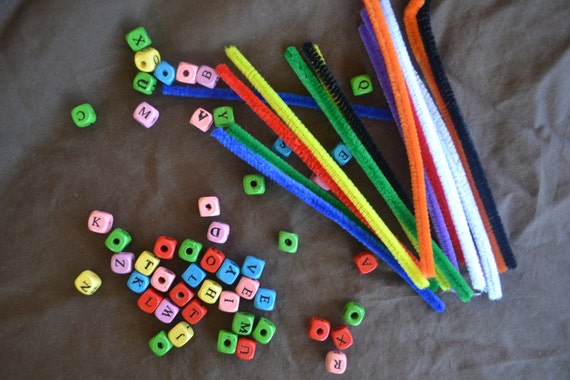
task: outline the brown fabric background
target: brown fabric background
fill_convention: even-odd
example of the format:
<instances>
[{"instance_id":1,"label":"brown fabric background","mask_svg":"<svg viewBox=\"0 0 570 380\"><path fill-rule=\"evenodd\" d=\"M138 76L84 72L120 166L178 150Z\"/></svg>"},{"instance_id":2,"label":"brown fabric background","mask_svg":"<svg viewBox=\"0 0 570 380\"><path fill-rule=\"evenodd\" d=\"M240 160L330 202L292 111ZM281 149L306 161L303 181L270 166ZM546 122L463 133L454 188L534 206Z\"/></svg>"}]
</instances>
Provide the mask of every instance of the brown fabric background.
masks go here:
<instances>
[{"instance_id":1,"label":"brown fabric background","mask_svg":"<svg viewBox=\"0 0 570 380\"><path fill-rule=\"evenodd\" d=\"M0 262L0 378L253 378L334 378L324 370L324 356L333 343L316 343L305 336L308 318L317 314L339 325L343 303L355 299L368 310L363 324L352 330L356 343L347 350L348 368L344 378L410 379L415 378L568 378L570 371L570 317L568 275L570 188L570 75L570 6L568 1L434 1L431 14L434 32L447 73L478 150L520 267L501 276L505 298L493 302L483 295L464 305L454 294L442 294L447 309L441 315L430 310L399 277L384 266L369 276L359 276L350 258L364 248L348 234L273 182L263 197L245 197L241 185L242 176L254 171L211 138L188 125L188 118L196 107L233 106L238 123L268 145L276 138L243 103L171 98L156 94L148 98L130 88L136 70L123 35L136 26L145 25L163 58L174 64L182 60L213 66L226 60L223 47L235 43L277 90L306 94L282 56L285 46L311 40L319 44L332 70L346 90L351 76L373 72L358 35L360 2L344 0L234 1L2 1L0 5L0 244L3 253ZM166 326L136 307L137 296L126 288L126 277L111 273L103 237L86 229L87 216L95 208L115 214L115 225L130 231L134 239L128 250L137 254L151 248L158 235L204 240L208 221L197 216L197 198L217 194L223 207L219 219L232 225L230 240L220 248L239 264L247 254L259 255L268 262L260 284L278 291L278 304L272 313L262 313L277 324L277 335L267 346L259 345L254 361L246 362L216 352L217 330L230 328L231 318L213 308L196 327L193 341L159 359L148 349L148 339ZM366 121L366 125L407 188L409 176L402 143L393 123ZM329 148L338 141L320 111L296 109L300 117ZM74 277L89 267L103 278L103 287L91 298L78 294L73 285ZM86 129L76 129L68 113L73 105L89 101L99 114L96 124ZM401 232L353 161L346 169L395 231ZM143 99L160 109L161 119L149 130L139 126L130 115ZM276 234L282 229L299 233L301 247L296 255L283 254L276 249ZM386 102L376 81L374 94L352 99L356 103L386 107ZM166 265L180 274L186 265L177 260ZM309 171L294 157L289 161L309 176ZM399 16L406 2L393 1Z\"/></svg>"}]
</instances>

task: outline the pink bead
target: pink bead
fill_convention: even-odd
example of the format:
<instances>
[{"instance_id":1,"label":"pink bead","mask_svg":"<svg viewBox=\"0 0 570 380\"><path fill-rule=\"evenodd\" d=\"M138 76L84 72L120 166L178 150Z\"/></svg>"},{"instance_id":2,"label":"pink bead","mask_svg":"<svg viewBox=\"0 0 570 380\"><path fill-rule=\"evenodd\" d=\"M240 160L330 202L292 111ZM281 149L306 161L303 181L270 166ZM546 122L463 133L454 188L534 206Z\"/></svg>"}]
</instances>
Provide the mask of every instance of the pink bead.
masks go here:
<instances>
[{"instance_id":1,"label":"pink bead","mask_svg":"<svg viewBox=\"0 0 570 380\"><path fill-rule=\"evenodd\" d=\"M213 115L209 112L202 108L198 108L192 115L190 120L190 124L202 131L207 132L213 123Z\"/></svg>"},{"instance_id":2,"label":"pink bead","mask_svg":"<svg viewBox=\"0 0 570 380\"><path fill-rule=\"evenodd\" d=\"M198 66L190 63L184 62L180 62L177 67L176 76L176 81L183 83L190 84L196 84L196 78L197 72L199 68Z\"/></svg>"},{"instance_id":3,"label":"pink bead","mask_svg":"<svg viewBox=\"0 0 570 380\"><path fill-rule=\"evenodd\" d=\"M90 213L87 225L88 225L88 229L94 232L102 234L108 233L111 229L113 225L113 215L103 211L95 210Z\"/></svg>"},{"instance_id":4,"label":"pink bead","mask_svg":"<svg viewBox=\"0 0 570 380\"><path fill-rule=\"evenodd\" d=\"M220 216L220 208L219 199L215 196L205 196L207 197L202 197L198 199L198 204L199 212L201 217L205 217Z\"/></svg>"},{"instance_id":5,"label":"pink bead","mask_svg":"<svg viewBox=\"0 0 570 380\"><path fill-rule=\"evenodd\" d=\"M155 108L149 104L145 102L141 102L134 111L133 116L135 120L145 127L149 128L153 126L157 120L159 116L159 111Z\"/></svg>"},{"instance_id":6,"label":"pink bead","mask_svg":"<svg viewBox=\"0 0 570 380\"><path fill-rule=\"evenodd\" d=\"M224 312L233 313L237 312L239 308L240 298L238 294L232 291L226 290L221 292L218 302L218 309Z\"/></svg>"},{"instance_id":7,"label":"pink bead","mask_svg":"<svg viewBox=\"0 0 570 380\"><path fill-rule=\"evenodd\" d=\"M235 289L236 293L241 297L245 299L250 300L254 298L256 293L260 286L259 281L243 276L242 276L239 281Z\"/></svg>"},{"instance_id":8,"label":"pink bead","mask_svg":"<svg viewBox=\"0 0 570 380\"><path fill-rule=\"evenodd\" d=\"M154 272L151 278L150 282L152 287L159 291L163 292L167 292L170 287L174 281L176 276L175 273L164 267L160 266Z\"/></svg>"},{"instance_id":9,"label":"pink bead","mask_svg":"<svg viewBox=\"0 0 570 380\"><path fill-rule=\"evenodd\" d=\"M326 354L325 363L325 367L328 372L335 374L340 374L344 373L347 367L347 361L346 354L342 352L338 351L330 351Z\"/></svg>"},{"instance_id":10,"label":"pink bead","mask_svg":"<svg viewBox=\"0 0 570 380\"><path fill-rule=\"evenodd\" d=\"M312 181L322 188L323 190L327 191L331 190L330 189L322 179L315 174L313 173L310 178L311 182Z\"/></svg>"},{"instance_id":11,"label":"pink bead","mask_svg":"<svg viewBox=\"0 0 570 380\"><path fill-rule=\"evenodd\" d=\"M205 65L201 65L198 70L196 80L197 83L211 89L215 87L219 79L219 77L213 68Z\"/></svg>"},{"instance_id":12,"label":"pink bead","mask_svg":"<svg viewBox=\"0 0 570 380\"><path fill-rule=\"evenodd\" d=\"M179 312L179 308L168 298L164 298L160 303L156 309L154 314L158 319L164 323L168 323L172 322Z\"/></svg>"},{"instance_id":13,"label":"pink bead","mask_svg":"<svg viewBox=\"0 0 570 380\"><path fill-rule=\"evenodd\" d=\"M134 253L128 252L122 252L112 255L110 264L112 272L119 274L127 274L132 272L135 259Z\"/></svg>"},{"instance_id":14,"label":"pink bead","mask_svg":"<svg viewBox=\"0 0 570 380\"><path fill-rule=\"evenodd\" d=\"M230 232L230 226L227 224L219 222L212 222L208 228L207 235L207 239L210 241L221 244L225 243L228 240Z\"/></svg>"}]
</instances>

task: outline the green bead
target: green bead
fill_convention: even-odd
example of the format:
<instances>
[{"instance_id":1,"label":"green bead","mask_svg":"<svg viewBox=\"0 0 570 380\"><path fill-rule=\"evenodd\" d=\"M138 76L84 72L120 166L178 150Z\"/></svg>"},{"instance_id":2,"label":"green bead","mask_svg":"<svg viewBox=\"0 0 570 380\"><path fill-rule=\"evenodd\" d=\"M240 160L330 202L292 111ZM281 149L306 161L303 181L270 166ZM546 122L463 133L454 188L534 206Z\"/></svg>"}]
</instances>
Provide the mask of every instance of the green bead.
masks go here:
<instances>
[{"instance_id":1,"label":"green bead","mask_svg":"<svg viewBox=\"0 0 570 380\"><path fill-rule=\"evenodd\" d=\"M189 262L196 262L199 255L203 247L203 244L197 241L190 239L185 239L180 245L178 252L178 256L182 259Z\"/></svg>"},{"instance_id":2,"label":"green bead","mask_svg":"<svg viewBox=\"0 0 570 380\"><path fill-rule=\"evenodd\" d=\"M356 96L365 95L363 94L371 93L373 90L372 82L368 74L362 74L352 78L350 81L353 93Z\"/></svg>"},{"instance_id":3,"label":"green bead","mask_svg":"<svg viewBox=\"0 0 570 380\"><path fill-rule=\"evenodd\" d=\"M138 72L133 81L133 88L138 91L146 95L151 95L155 90L157 83L157 78L153 75L149 73L143 72Z\"/></svg>"},{"instance_id":4,"label":"green bead","mask_svg":"<svg viewBox=\"0 0 570 380\"><path fill-rule=\"evenodd\" d=\"M125 37L128 44L131 49L136 52L142 49L151 45L152 41L149 35L144 27L140 26L127 33Z\"/></svg>"},{"instance_id":5,"label":"green bead","mask_svg":"<svg viewBox=\"0 0 570 380\"><path fill-rule=\"evenodd\" d=\"M251 174L243 177L243 184L244 190L247 195L261 195L265 193L265 179L262 175L258 174Z\"/></svg>"},{"instance_id":6,"label":"green bead","mask_svg":"<svg viewBox=\"0 0 570 380\"><path fill-rule=\"evenodd\" d=\"M222 329L219 331L217 343L217 348L220 353L229 354L233 354L236 352L238 337L238 335L232 332Z\"/></svg>"},{"instance_id":7,"label":"green bead","mask_svg":"<svg viewBox=\"0 0 570 380\"><path fill-rule=\"evenodd\" d=\"M280 231L278 239L278 249L284 252L292 253L296 253L298 248L298 235L294 233L285 231Z\"/></svg>"},{"instance_id":8,"label":"green bead","mask_svg":"<svg viewBox=\"0 0 570 380\"><path fill-rule=\"evenodd\" d=\"M239 335L248 335L252 333L253 327L255 317L254 314L247 312L241 312L237 311L234 315L232 323L232 331Z\"/></svg>"},{"instance_id":9,"label":"green bead","mask_svg":"<svg viewBox=\"0 0 570 380\"><path fill-rule=\"evenodd\" d=\"M344 306L342 316L344 321L348 324L352 326L356 326L360 325L365 315L365 309L359 304L353 301L350 301Z\"/></svg>"},{"instance_id":10,"label":"green bead","mask_svg":"<svg viewBox=\"0 0 570 380\"><path fill-rule=\"evenodd\" d=\"M107 248L116 253L122 252L131 241L132 239L129 233L124 230L120 228L116 228L110 233L105 241L105 244Z\"/></svg>"},{"instance_id":11,"label":"green bead","mask_svg":"<svg viewBox=\"0 0 570 380\"><path fill-rule=\"evenodd\" d=\"M229 106L221 106L223 107L218 107L213 110L214 124L218 127L227 127L235 124L234 114L233 112L233 108Z\"/></svg>"},{"instance_id":12,"label":"green bead","mask_svg":"<svg viewBox=\"0 0 570 380\"><path fill-rule=\"evenodd\" d=\"M71 112L71 116L74 122L78 127L83 128L88 126L92 124L96 121L96 115L95 111L91 105L87 103L84 103L73 108Z\"/></svg>"},{"instance_id":13,"label":"green bead","mask_svg":"<svg viewBox=\"0 0 570 380\"><path fill-rule=\"evenodd\" d=\"M270 342L274 335L276 330L276 327L274 323L264 317L261 317L252 333L253 338L258 342L262 344L266 344Z\"/></svg>"},{"instance_id":14,"label":"green bead","mask_svg":"<svg viewBox=\"0 0 570 380\"><path fill-rule=\"evenodd\" d=\"M160 357L165 355L166 353L172 349L173 345L168 338L166 331L162 330L156 336L152 337L149 341L149 346L152 351L156 355Z\"/></svg>"}]
</instances>

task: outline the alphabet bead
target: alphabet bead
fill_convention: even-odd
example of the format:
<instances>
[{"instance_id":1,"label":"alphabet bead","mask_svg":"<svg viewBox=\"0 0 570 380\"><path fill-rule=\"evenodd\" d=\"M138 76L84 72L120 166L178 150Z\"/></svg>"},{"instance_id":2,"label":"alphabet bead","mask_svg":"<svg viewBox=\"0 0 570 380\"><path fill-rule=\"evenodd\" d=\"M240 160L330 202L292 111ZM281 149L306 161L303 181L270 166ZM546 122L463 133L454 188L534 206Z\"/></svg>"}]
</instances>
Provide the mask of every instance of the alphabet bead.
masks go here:
<instances>
[{"instance_id":1,"label":"alphabet bead","mask_svg":"<svg viewBox=\"0 0 570 380\"><path fill-rule=\"evenodd\" d=\"M220 244L224 243L228 240L230 232L230 225L220 222L214 221L209 225L207 232L207 239L212 242Z\"/></svg>"},{"instance_id":2,"label":"alphabet bead","mask_svg":"<svg viewBox=\"0 0 570 380\"><path fill-rule=\"evenodd\" d=\"M226 258L223 262L220 267L216 273L216 277L226 285L233 285L240 273L240 270L238 265L230 259Z\"/></svg>"},{"instance_id":3,"label":"alphabet bead","mask_svg":"<svg viewBox=\"0 0 570 380\"><path fill-rule=\"evenodd\" d=\"M159 266L152 275L151 280L151 286L157 290L161 292L167 292L174 281L176 277L175 273L165 267Z\"/></svg>"},{"instance_id":4,"label":"alphabet bead","mask_svg":"<svg viewBox=\"0 0 570 380\"><path fill-rule=\"evenodd\" d=\"M182 278L190 287L195 288L200 285L200 283L204 280L206 276L206 272L202 269L196 264L192 263L185 271L182 275Z\"/></svg>"},{"instance_id":5,"label":"alphabet bead","mask_svg":"<svg viewBox=\"0 0 570 380\"><path fill-rule=\"evenodd\" d=\"M127 246L132 240L130 234L126 231L120 228L116 228L106 237L105 243L106 247L115 253L118 253L124 250Z\"/></svg>"},{"instance_id":6,"label":"alphabet bead","mask_svg":"<svg viewBox=\"0 0 570 380\"><path fill-rule=\"evenodd\" d=\"M159 117L159 111L151 105L146 102L141 102L136 108L133 114L134 119L146 128L150 128L155 124Z\"/></svg>"},{"instance_id":7,"label":"alphabet bead","mask_svg":"<svg viewBox=\"0 0 570 380\"><path fill-rule=\"evenodd\" d=\"M135 293L139 294L144 292L148 287L150 283L150 278L142 274L136 270L134 270L129 277L127 284L128 288Z\"/></svg>"},{"instance_id":8,"label":"alphabet bead","mask_svg":"<svg viewBox=\"0 0 570 380\"><path fill-rule=\"evenodd\" d=\"M346 303L343 309L342 316L344 321L348 324L352 326L356 326L360 325L365 315L365 309L359 304L353 301L349 301L351 302Z\"/></svg>"},{"instance_id":9,"label":"alphabet bead","mask_svg":"<svg viewBox=\"0 0 570 380\"><path fill-rule=\"evenodd\" d=\"M352 153L351 153L346 145L342 142L340 142L334 147L330 153L334 160L341 166L343 166L349 162L352 157Z\"/></svg>"},{"instance_id":10,"label":"alphabet bead","mask_svg":"<svg viewBox=\"0 0 570 380\"><path fill-rule=\"evenodd\" d=\"M137 306L143 311L149 314L154 313L164 298L164 297L151 288L147 288L140 296L137 301Z\"/></svg>"},{"instance_id":11,"label":"alphabet bead","mask_svg":"<svg viewBox=\"0 0 570 380\"><path fill-rule=\"evenodd\" d=\"M237 334L227 330L221 329L218 334L217 344L217 348L220 353L229 354L234 354L236 350L238 338Z\"/></svg>"},{"instance_id":12,"label":"alphabet bead","mask_svg":"<svg viewBox=\"0 0 570 380\"><path fill-rule=\"evenodd\" d=\"M207 132L210 128L213 123L213 117L211 113L206 110L202 108L197 108L190 118L190 124L197 128L203 132Z\"/></svg>"},{"instance_id":13,"label":"alphabet bead","mask_svg":"<svg viewBox=\"0 0 570 380\"><path fill-rule=\"evenodd\" d=\"M213 68L203 65L198 68L196 79L196 82L201 85L211 89L215 88L219 80L219 77Z\"/></svg>"},{"instance_id":14,"label":"alphabet bead","mask_svg":"<svg viewBox=\"0 0 570 380\"><path fill-rule=\"evenodd\" d=\"M200 299L205 303L212 304L216 303L222 291L222 286L215 281L210 279L206 279L203 283L199 290L197 294Z\"/></svg>"},{"instance_id":15,"label":"alphabet bead","mask_svg":"<svg viewBox=\"0 0 570 380\"><path fill-rule=\"evenodd\" d=\"M331 330L330 335L336 348L339 350L343 350L349 348L353 343L353 338L349 328L345 325L341 325L336 327Z\"/></svg>"},{"instance_id":16,"label":"alphabet bead","mask_svg":"<svg viewBox=\"0 0 570 380\"><path fill-rule=\"evenodd\" d=\"M179 348L183 346L191 340L194 335L194 331L191 325L185 321L181 321L174 326L168 333L168 339L175 347Z\"/></svg>"},{"instance_id":17,"label":"alphabet bead","mask_svg":"<svg viewBox=\"0 0 570 380\"><path fill-rule=\"evenodd\" d=\"M97 210L93 210L90 214L87 225L89 230L97 233L102 234L108 233L111 229L113 224L113 215L107 212Z\"/></svg>"},{"instance_id":18,"label":"alphabet bead","mask_svg":"<svg viewBox=\"0 0 570 380\"><path fill-rule=\"evenodd\" d=\"M160 303L153 314L162 322L167 324L172 322L179 312L179 308L168 298L164 298Z\"/></svg>"},{"instance_id":19,"label":"alphabet bead","mask_svg":"<svg viewBox=\"0 0 570 380\"><path fill-rule=\"evenodd\" d=\"M353 257L353 261L356 265L358 269L361 274L366 274L370 273L375 270L378 266L378 261L376 257L370 252L366 251L363 251Z\"/></svg>"},{"instance_id":20,"label":"alphabet bead","mask_svg":"<svg viewBox=\"0 0 570 380\"><path fill-rule=\"evenodd\" d=\"M158 237L155 243L153 251L156 256L161 259L172 259L176 250L177 244L177 240L171 237L162 235Z\"/></svg>"},{"instance_id":21,"label":"alphabet bead","mask_svg":"<svg viewBox=\"0 0 570 380\"><path fill-rule=\"evenodd\" d=\"M180 307L184 307L194 296L194 292L187 287L184 282L180 282L172 288L169 293L169 296L176 305Z\"/></svg>"},{"instance_id":22,"label":"alphabet bead","mask_svg":"<svg viewBox=\"0 0 570 380\"><path fill-rule=\"evenodd\" d=\"M215 273L220 267L225 259L225 254L221 251L215 248L209 247L204 254L201 259L200 264L201 268L210 273Z\"/></svg>"},{"instance_id":23,"label":"alphabet bead","mask_svg":"<svg viewBox=\"0 0 570 380\"><path fill-rule=\"evenodd\" d=\"M192 325L196 324L207 314L207 309L203 303L197 298L193 298L182 310L181 314L185 321Z\"/></svg>"},{"instance_id":24,"label":"alphabet bead","mask_svg":"<svg viewBox=\"0 0 570 380\"><path fill-rule=\"evenodd\" d=\"M142 72L138 72L135 76L133 83L133 88L137 91L143 94L147 95L151 95L155 91L157 83L158 82L155 76L154 76L149 73Z\"/></svg>"},{"instance_id":25,"label":"alphabet bead","mask_svg":"<svg viewBox=\"0 0 570 380\"><path fill-rule=\"evenodd\" d=\"M149 346L153 353L157 356L162 357L172 349L173 345L168 338L167 332L163 330L149 340Z\"/></svg>"},{"instance_id":26,"label":"alphabet bead","mask_svg":"<svg viewBox=\"0 0 570 380\"><path fill-rule=\"evenodd\" d=\"M220 295L218 303L218 310L228 313L234 313L238 311L240 302L240 297L235 292L228 290L223 290Z\"/></svg>"},{"instance_id":27,"label":"alphabet bead","mask_svg":"<svg viewBox=\"0 0 570 380\"><path fill-rule=\"evenodd\" d=\"M370 93L374 90L373 89L372 82L368 74L362 74L351 78L350 82L353 93L355 96L359 96Z\"/></svg>"},{"instance_id":28,"label":"alphabet bead","mask_svg":"<svg viewBox=\"0 0 570 380\"><path fill-rule=\"evenodd\" d=\"M219 199L215 196L207 196L198 198L198 205L199 213L201 217L206 217L219 216L221 211L220 206Z\"/></svg>"},{"instance_id":29,"label":"alphabet bead","mask_svg":"<svg viewBox=\"0 0 570 380\"><path fill-rule=\"evenodd\" d=\"M111 269L114 273L121 274L127 274L132 272L135 259L134 253L130 252L121 252L112 255L110 265Z\"/></svg>"},{"instance_id":30,"label":"alphabet bead","mask_svg":"<svg viewBox=\"0 0 570 380\"><path fill-rule=\"evenodd\" d=\"M213 110L214 124L218 127L226 127L231 125L235 123L234 113L233 112L233 108L229 106L221 106L223 107L218 107Z\"/></svg>"},{"instance_id":31,"label":"alphabet bead","mask_svg":"<svg viewBox=\"0 0 570 380\"><path fill-rule=\"evenodd\" d=\"M202 249L203 245L199 242L195 240L189 239L185 239L180 245L178 252L178 256L182 259L189 262L196 262L199 255Z\"/></svg>"},{"instance_id":32,"label":"alphabet bead","mask_svg":"<svg viewBox=\"0 0 570 380\"><path fill-rule=\"evenodd\" d=\"M125 37L128 44L131 49L136 52L151 45L152 41L148 33L144 27L140 26L128 32Z\"/></svg>"},{"instance_id":33,"label":"alphabet bead","mask_svg":"<svg viewBox=\"0 0 570 380\"><path fill-rule=\"evenodd\" d=\"M280 231L278 238L278 249L284 252L292 253L296 253L298 248L298 235L294 233L285 231Z\"/></svg>"},{"instance_id":34,"label":"alphabet bead","mask_svg":"<svg viewBox=\"0 0 570 380\"><path fill-rule=\"evenodd\" d=\"M154 271L158 266L161 260L153 253L149 251L143 251L139 256L135 262L135 269L142 274L146 276L151 276Z\"/></svg>"},{"instance_id":35,"label":"alphabet bead","mask_svg":"<svg viewBox=\"0 0 570 380\"><path fill-rule=\"evenodd\" d=\"M245 276L242 276L239 281L235 289L236 293L241 297L245 299L250 300L254 298L257 291L259 287L259 281L249 278Z\"/></svg>"},{"instance_id":36,"label":"alphabet bead","mask_svg":"<svg viewBox=\"0 0 570 380\"><path fill-rule=\"evenodd\" d=\"M265 266L265 261L257 257L253 256L246 256L246 257L242 266L242 273L246 276L253 279L259 279L261 276Z\"/></svg>"},{"instance_id":37,"label":"alphabet bead","mask_svg":"<svg viewBox=\"0 0 570 380\"><path fill-rule=\"evenodd\" d=\"M176 81L181 83L192 84L196 84L196 79L197 73L199 66L190 63L184 62L180 62L177 67L176 74Z\"/></svg>"},{"instance_id":38,"label":"alphabet bead","mask_svg":"<svg viewBox=\"0 0 570 380\"><path fill-rule=\"evenodd\" d=\"M81 293L85 295L91 295L97 291L101 285L102 281L100 277L94 272L90 270L85 270L79 274L75 279L74 284L77 290Z\"/></svg>"},{"instance_id":39,"label":"alphabet bead","mask_svg":"<svg viewBox=\"0 0 570 380\"><path fill-rule=\"evenodd\" d=\"M285 143L280 137L278 137L272 146L272 150L280 155L284 158L288 158L291 154L292 153L292 149L288 146Z\"/></svg>"},{"instance_id":40,"label":"alphabet bead","mask_svg":"<svg viewBox=\"0 0 570 380\"><path fill-rule=\"evenodd\" d=\"M260 195L264 194L266 189L265 184L265 179L262 175L258 174L251 174L243 177L243 182L244 192L248 195Z\"/></svg>"},{"instance_id":41,"label":"alphabet bead","mask_svg":"<svg viewBox=\"0 0 570 380\"><path fill-rule=\"evenodd\" d=\"M347 358L345 353L335 350L334 351L330 351L326 354L325 361L325 369L330 373L336 374L340 374L344 373L347 367Z\"/></svg>"},{"instance_id":42,"label":"alphabet bead","mask_svg":"<svg viewBox=\"0 0 570 380\"><path fill-rule=\"evenodd\" d=\"M249 335L252 333L254 324L255 317L254 314L248 312L238 311L234 315L232 322L232 326L231 328L233 332L239 335Z\"/></svg>"},{"instance_id":43,"label":"alphabet bead","mask_svg":"<svg viewBox=\"0 0 570 380\"><path fill-rule=\"evenodd\" d=\"M238 338L236 350L235 354L239 359L244 360L251 360L254 358L256 347L256 341L250 338L241 336Z\"/></svg>"},{"instance_id":44,"label":"alphabet bead","mask_svg":"<svg viewBox=\"0 0 570 380\"><path fill-rule=\"evenodd\" d=\"M276 331L276 325L265 317L261 317L254 329L252 333L252 337L259 343L264 344L268 344L273 337Z\"/></svg>"},{"instance_id":45,"label":"alphabet bead","mask_svg":"<svg viewBox=\"0 0 570 380\"><path fill-rule=\"evenodd\" d=\"M312 317L309 322L308 327L307 334L311 339L319 341L324 341L328 338L330 331L330 323L328 320L318 317Z\"/></svg>"},{"instance_id":46,"label":"alphabet bead","mask_svg":"<svg viewBox=\"0 0 570 380\"><path fill-rule=\"evenodd\" d=\"M73 120L77 127L83 128L93 124L96 120L96 115L95 111L92 106L88 103L84 103L75 107L71 110L71 116Z\"/></svg>"},{"instance_id":47,"label":"alphabet bead","mask_svg":"<svg viewBox=\"0 0 570 380\"><path fill-rule=\"evenodd\" d=\"M135 53L134 58L135 65L140 71L149 73L153 72L158 64L160 63L161 59L159 52L155 49L151 47L147 47Z\"/></svg>"},{"instance_id":48,"label":"alphabet bead","mask_svg":"<svg viewBox=\"0 0 570 380\"><path fill-rule=\"evenodd\" d=\"M254 298L254 307L259 310L267 311L271 311L274 309L276 298L276 294L275 290L263 288L259 288Z\"/></svg>"},{"instance_id":49,"label":"alphabet bead","mask_svg":"<svg viewBox=\"0 0 570 380\"><path fill-rule=\"evenodd\" d=\"M174 81L176 76L176 69L166 61L162 60L155 68L154 75L158 80L167 85L171 85Z\"/></svg>"}]
</instances>

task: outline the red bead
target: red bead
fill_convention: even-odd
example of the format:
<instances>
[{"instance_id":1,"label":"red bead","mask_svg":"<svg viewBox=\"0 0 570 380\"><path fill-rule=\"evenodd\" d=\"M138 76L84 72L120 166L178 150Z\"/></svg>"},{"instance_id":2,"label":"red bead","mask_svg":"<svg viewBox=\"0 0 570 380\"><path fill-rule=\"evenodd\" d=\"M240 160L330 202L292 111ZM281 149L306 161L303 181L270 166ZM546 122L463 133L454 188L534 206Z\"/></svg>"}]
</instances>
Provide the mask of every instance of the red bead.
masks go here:
<instances>
[{"instance_id":1,"label":"red bead","mask_svg":"<svg viewBox=\"0 0 570 380\"><path fill-rule=\"evenodd\" d=\"M177 242L174 238L166 236L161 236L157 238L154 247L154 254L158 257L162 259L172 259L176 250Z\"/></svg>"},{"instance_id":2,"label":"red bead","mask_svg":"<svg viewBox=\"0 0 570 380\"><path fill-rule=\"evenodd\" d=\"M319 341L323 341L327 339L329 335L330 331L330 324L328 320L322 318L316 317L312 317L309 322L308 329L307 333L310 338Z\"/></svg>"},{"instance_id":3,"label":"red bead","mask_svg":"<svg viewBox=\"0 0 570 380\"><path fill-rule=\"evenodd\" d=\"M353 257L353 260L361 274L367 274L375 270L378 266L378 261L376 257L371 253L367 251L364 251Z\"/></svg>"},{"instance_id":4,"label":"red bead","mask_svg":"<svg viewBox=\"0 0 570 380\"><path fill-rule=\"evenodd\" d=\"M211 247L206 250L200 262L201 268L210 273L215 273L220 267L225 258L225 254L221 251L217 249Z\"/></svg>"},{"instance_id":5,"label":"red bead","mask_svg":"<svg viewBox=\"0 0 570 380\"><path fill-rule=\"evenodd\" d=\"M207 309L205 305L197 298L193 298L186 306L182 311L182 317L189 323L193 325L197 324L205 315L207 313Z\"/></svg>"},{"instance_id":6,"label":"red bead","mask_svg":"<svg viewBox=\"0 0 570 380\"><path fill-rule=\"evenodd\" d=\"M242 336L238 338L237 346L235 354L239 359L246 360L253 360L256 348L256 341L250 338Z\"/></svg>"},{"instance_id":7,"label":"red bead","mask_svg":"<svg viewBox=\"0 0 570 380\"><path fill-rule=\"evenodd\" d=\"M151 288L149 288L142 293L137 302L138 307L145 312L151 314L156 310L158 306L162 301L164 297Z\"/></svg>"},{"instance_id":8,"label":"red bead","mask_svg":"<svg viewBox=\"0 0 570 380\"><path fill-rule=\"evenodd\" d=\"M330 334L334 344L337 349L342 350L349 348L353 343L353 339L352 335L348 326L344 325L340 325L332 329Z\"/></svg>"},{"instance_id":9,"label":"red bead","mask_svg":"<svg viewBox=\"0 0 570 380\"><path fill-rule=\"evenodd\" d=\"M169 295L172 300L177 306L182 307L186 305L194 296L194 292L187 287L184 282L181 281L170 290Z\"/></svg>"}]
</instances>

